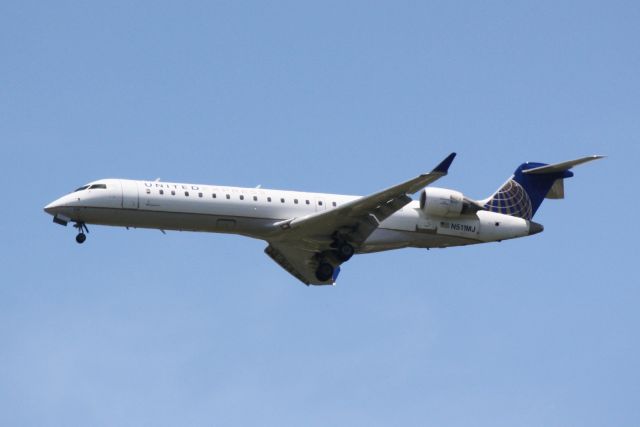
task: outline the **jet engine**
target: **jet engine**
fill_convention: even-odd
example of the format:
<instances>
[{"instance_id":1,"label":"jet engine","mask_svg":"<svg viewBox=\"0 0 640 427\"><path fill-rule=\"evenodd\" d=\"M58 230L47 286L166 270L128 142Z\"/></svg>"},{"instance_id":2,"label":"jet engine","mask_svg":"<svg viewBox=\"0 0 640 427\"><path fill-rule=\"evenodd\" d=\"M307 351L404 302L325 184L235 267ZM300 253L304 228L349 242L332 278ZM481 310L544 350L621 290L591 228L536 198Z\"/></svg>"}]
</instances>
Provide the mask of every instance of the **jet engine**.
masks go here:
<instances>
[{"instance_id":1,"label":"jet engine","mask_svg":"<svg viewBox=\"0 0 640 427\"><path fill-rule=\"evenodd\" d=\"M447 217L457 217L461 215L474 213L485 208L479 203L467 198L460 192L452 190L440 188L431 188L427 187L422 191L420 199L420 209L428 215L432 216Z\"/></svg>"}]
</instances>

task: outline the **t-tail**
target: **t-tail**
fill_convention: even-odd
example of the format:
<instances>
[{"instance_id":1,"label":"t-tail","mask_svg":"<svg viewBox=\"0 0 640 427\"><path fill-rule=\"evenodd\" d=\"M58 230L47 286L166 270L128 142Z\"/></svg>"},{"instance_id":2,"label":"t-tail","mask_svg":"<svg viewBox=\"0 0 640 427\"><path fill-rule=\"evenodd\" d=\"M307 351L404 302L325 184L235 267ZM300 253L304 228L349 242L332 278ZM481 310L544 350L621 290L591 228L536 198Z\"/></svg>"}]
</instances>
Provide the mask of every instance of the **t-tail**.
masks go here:
<instances>
[{"instance_id":1,"label":"t-tail","mask_svg":"<svg viewBox=\"0 0 640 427\"><path fill-rule=\"evenodd\" d=\"M547 164L530 162L521 164L516 170L511 178L489 198L480 202L487 210L531 220L545 198L554 199L564 199L564 179L572 177L574 173L569 170L580 164L599 159L605 156L595 155L551 165Z\"/></svg>"}]
</instances>

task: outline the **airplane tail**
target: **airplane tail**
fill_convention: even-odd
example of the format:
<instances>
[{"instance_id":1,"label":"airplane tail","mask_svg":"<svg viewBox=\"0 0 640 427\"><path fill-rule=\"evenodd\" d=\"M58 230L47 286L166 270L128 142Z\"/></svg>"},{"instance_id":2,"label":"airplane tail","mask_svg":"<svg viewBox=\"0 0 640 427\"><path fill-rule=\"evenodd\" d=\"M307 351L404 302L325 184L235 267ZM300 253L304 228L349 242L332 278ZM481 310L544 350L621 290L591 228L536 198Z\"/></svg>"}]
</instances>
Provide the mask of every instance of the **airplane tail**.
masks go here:
<instances>
[{"instance_id":1,"label":"airplane tail","mask_svg":"<svg viewBox=\"0 0 640 427\"><path fill-rule=\"evenodd\" d=\"M564 199L564 179L572 177L574 173L569 170L577 165L605 157L596 155L551 165L547 164L530 162L521 164L516 170L511 178L490 197L480 202L487 210L518 217L529 220L534 216L544 199Z\"/></svg>"}]
</instances>

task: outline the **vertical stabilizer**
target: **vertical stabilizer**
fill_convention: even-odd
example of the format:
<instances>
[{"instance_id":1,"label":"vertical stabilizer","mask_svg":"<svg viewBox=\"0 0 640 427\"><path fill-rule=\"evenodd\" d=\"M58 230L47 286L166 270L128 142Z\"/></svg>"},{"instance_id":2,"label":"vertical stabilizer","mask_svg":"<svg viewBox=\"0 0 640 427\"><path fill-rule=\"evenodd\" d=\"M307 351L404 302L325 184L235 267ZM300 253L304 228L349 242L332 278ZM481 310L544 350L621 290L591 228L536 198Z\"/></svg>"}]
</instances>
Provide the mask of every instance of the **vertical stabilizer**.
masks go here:
<instances>
[{"instance_id":1,"label":"vertical stabilizer","mask_svg":"<svg viewBox=\"0 0 640 427\"><path fill-rule=\"evenodd\" d=\"M558 199L564 198L564 179L572 177L574 173L568 170L577 165L601 158L604 156L591 156L551 165L547 164L530 162L521 164L516 170L511 178L490 197L481 202L487 210L530 220L535 214L545 198Z\"/></svg>"}]
</instances>

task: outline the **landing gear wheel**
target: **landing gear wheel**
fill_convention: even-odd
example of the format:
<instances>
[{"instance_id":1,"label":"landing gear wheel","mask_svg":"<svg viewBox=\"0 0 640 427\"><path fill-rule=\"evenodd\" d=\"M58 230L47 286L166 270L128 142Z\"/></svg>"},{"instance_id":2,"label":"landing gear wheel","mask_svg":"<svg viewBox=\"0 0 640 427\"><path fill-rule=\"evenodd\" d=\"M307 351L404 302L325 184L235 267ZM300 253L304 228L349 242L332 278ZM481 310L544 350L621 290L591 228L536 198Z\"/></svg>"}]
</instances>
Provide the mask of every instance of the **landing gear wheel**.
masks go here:
<instances>
[{"instance_id":1,"label":"landing gear wheel","mask_svg":"<svg viewBox=\"0 0 640 427\"><path fill-rule=\"evenodd\" d=\"M79 245L80 244L84 243L86 239L85 230L88 234L89 231L85 223L79 221L74 224L74 226L78 231L78 233L76 237L76 241Z\"/></svg>"},{"instance_id":2,"label":"landing gear wheel","mask_svg":"<svg viewBox=\"0 0 640 427\"><path fill-rule=\"evenodd\" d=\"M333 275L334 271L334 269L332 265L328 263L324 262L320 263L316 271L316 277L319 281L324 282L325 282L331 279Z\"/></svg>"},{"instance_id":3,"label":"landing gear wheel","mask_svg":"<svg viewBox=\"0 0 640 427\"><path fill-rule=\"evenodd\" d=\"M344 262L349 260L354 254L354 247L347 243L341 243L337 248L337 254L339 259Z\"/></svg>"}]
</instances>

